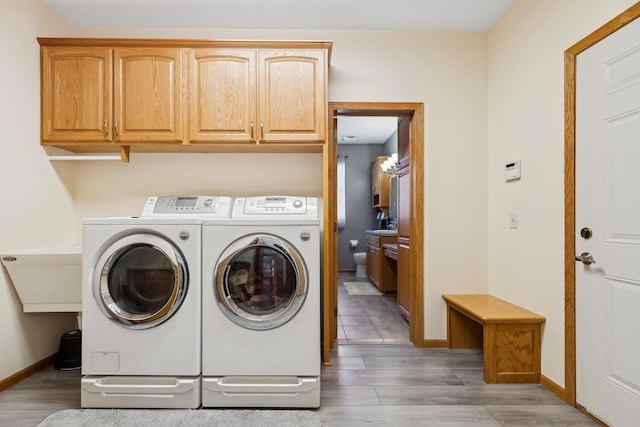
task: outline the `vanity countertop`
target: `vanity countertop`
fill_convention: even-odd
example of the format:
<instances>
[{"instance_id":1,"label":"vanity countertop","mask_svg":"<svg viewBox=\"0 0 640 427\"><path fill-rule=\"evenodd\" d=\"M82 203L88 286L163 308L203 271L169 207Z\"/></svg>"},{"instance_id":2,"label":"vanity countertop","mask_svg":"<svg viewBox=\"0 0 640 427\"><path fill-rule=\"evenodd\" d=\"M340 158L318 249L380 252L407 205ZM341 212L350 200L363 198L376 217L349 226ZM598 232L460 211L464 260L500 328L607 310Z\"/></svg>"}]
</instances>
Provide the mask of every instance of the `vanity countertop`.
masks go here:
<instances>
[{"instance_id":1,"label":"vanity countertop","mask_svg":"<svg viewBox=\"0 0 640 427\"><path fill-rule=\"evenodd\" d=\"M382 229L378 230L365 230L365 233L368 234L382 236L397 236L397 230L393 230Z\"/></svg>"}]
</instances>

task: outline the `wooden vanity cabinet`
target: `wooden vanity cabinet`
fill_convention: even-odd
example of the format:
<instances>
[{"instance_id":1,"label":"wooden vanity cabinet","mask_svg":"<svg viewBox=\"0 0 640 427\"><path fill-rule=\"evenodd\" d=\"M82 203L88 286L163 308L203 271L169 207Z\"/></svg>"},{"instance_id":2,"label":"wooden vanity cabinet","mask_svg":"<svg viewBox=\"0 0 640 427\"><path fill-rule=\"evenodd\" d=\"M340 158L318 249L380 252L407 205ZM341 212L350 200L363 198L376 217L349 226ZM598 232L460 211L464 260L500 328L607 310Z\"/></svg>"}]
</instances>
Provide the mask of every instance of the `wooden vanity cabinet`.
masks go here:
<instances>
[{"instance_id":1,"label":"wooden vanity cabinet","mask_svg":"<svg viewBox=\"0 0 640 427\"><path fill-rule=\"evenodd\" d=\"M58 145L62 142L89 144L95 143L178 142L183 141L182 122L183 90L182 49L166 48L121 48L70 46L54 47L42 47L41 118L42 142L46 145Z\"/></svg>"},{"instance_id":2,"label":"wooden vanity cabinet","mask_svg":"<svg viewBox=\"0 0 640 427\"><path fill-rule=\"evenodd\" d=\"M190 141L197 143L257 143L322 142L326 139L327 113L327 54L326 50L286 49L247 49L195 48L190 53Z\"/></svg>"},{"instance_id":3,"label":"wooden vanity cabinet","mask_svg":"<svg viewBox=\"0 0 640 427\"><path fill-rule=\"evenodd\" d=\"M379 235L366 234L367 244L366 269L367 275L371 282L383 292L396 291L396 274L393 264L396 261L388 260L384 253L384 244L391 244L396 243L397 236Z\"/></svg>"}]
</instances>

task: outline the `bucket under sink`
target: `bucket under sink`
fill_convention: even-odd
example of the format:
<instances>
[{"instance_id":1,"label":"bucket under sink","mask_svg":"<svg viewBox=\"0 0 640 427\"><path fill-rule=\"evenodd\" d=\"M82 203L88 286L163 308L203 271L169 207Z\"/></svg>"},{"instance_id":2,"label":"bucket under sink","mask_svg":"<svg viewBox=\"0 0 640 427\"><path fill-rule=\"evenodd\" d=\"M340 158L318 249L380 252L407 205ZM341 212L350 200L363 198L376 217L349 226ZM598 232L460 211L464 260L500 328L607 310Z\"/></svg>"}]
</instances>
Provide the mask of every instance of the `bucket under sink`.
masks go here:
<instances>
[{"instance_id":1,"label":"bucket under sink","mask_svg":"<svg viewBox=\"0 0 640 427\"><path fill-rule=\"evenodd\" d=\"M23 305L23 312L82 312L82 246L67 247L18 251L0 255L1 262L5 267Z\"/></svg>"}]
</instances>

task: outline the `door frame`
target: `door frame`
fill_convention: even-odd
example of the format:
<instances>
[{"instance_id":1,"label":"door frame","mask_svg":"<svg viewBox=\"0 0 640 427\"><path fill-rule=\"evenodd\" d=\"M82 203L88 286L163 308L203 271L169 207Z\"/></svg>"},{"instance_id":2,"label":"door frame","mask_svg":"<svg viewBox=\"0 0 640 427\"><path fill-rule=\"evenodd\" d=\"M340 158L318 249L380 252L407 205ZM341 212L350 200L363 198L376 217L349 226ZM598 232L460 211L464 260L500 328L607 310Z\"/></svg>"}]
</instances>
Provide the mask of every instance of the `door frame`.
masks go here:
<instances>
[{"instance_id":1,"label":"door frame","mask_svg":"<svg viewBox=\"0 0 640 427\"><path fill-rule=\"evenodd\" d=\"M564 137L565 163L564 183L565 187L565 228L564 232L565 244L565 378L564 401L576 407L576 368L575 281L575 150L576 143L575 136L576 106L576 60L578 55L631 22L640 17L640 3L637 3L565 51L565 133Z\"/></svg>"},{"instance_id":2,"label":"door frame","mask_svg":"<svg viewBox=\"0 0 640 427\"><path fill-rule=\"evenodd\" d=\"M424 175L424 103L350 102L329 102L329 114L328 139L323 151L323 162L324 232L323 241L324 247L323 272L324 276L323 299L323 359L325 365L330 365L330 350L334 346L337 333L337 310L338 260L336 171L337 155L337 116L405 116L410 118L409 146L410 158L410 210L412 217L410 228L410 263L411 267L410 278L410 308L411 316L409 338L415 347L424 347L428 344L424 338Z\"/></svg>"}]
</instances>

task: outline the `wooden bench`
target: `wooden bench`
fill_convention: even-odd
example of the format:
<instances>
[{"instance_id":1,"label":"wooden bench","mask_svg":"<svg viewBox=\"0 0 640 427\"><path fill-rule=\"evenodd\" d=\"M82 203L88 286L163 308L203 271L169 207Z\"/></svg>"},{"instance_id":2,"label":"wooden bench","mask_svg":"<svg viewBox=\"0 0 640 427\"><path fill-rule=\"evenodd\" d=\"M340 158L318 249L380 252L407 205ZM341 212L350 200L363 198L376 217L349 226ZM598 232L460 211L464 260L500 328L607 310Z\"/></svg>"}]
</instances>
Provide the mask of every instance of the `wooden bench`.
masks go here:
<instances>
[{"instance_id":1,"label":"wooden bench","mask_svg":"<svg viewBox=\"0 0 640 427\"><path fill-rule=\"evenodd\" d=\"M482 348L484 361L484 382L489 383L540 383L541 349L541 325L546 321L544 317L503 300L487 294L450 294L442 296L447 304L447 340L450 349L463 348Z\"/></svg>"}]
</instances>

